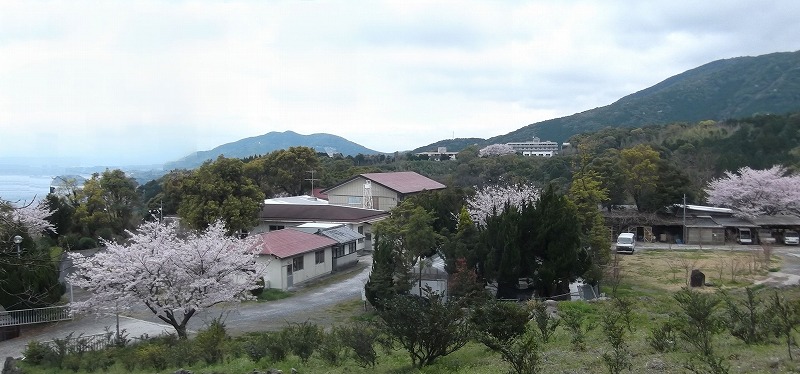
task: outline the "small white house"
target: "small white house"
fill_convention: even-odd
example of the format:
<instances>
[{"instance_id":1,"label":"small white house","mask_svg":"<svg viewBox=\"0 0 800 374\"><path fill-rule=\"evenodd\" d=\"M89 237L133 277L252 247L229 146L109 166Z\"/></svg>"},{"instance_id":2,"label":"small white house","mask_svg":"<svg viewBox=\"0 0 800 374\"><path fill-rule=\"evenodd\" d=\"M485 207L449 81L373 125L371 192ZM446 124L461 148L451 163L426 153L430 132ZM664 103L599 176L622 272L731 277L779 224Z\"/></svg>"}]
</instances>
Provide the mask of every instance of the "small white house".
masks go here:
<instances>
[{"instance_id":1,"label":"small white house","mask_svg":"<svg viewBox=\"0 0 800 374\"><path fill-rule=\"evenodd\" d=\"M256 262L266 267L265 287L286 290L294 286L315 278L331 273L333 269L333 247L338 245L338 242L325 236L308 233L293 229L286 229L257 234L260 238L260 255Z\"/></svg>"}]
</instances>

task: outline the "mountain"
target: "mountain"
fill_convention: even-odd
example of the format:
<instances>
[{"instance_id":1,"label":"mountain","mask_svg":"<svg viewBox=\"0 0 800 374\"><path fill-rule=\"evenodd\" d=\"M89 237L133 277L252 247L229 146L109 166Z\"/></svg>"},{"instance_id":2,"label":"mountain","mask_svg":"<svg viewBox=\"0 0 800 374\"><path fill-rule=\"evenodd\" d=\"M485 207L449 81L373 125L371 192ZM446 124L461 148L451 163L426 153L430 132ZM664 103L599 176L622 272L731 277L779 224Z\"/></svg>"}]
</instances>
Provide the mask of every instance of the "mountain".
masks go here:
<instances>
[{"instance_id":1,"label":"mountain","mask_svg":"<svg viewBox=\"0 0 800 374\"><path fill-rule=\"evenodd\" d=\"M344 155L371 154L376 154L380 153L335 135L320 133L308 135L301 135L289 130L284 132L272 132L262 135L243 139L221 145L211 150L195 152L176 161L165 164L164 170L183 169L191 169L199 166L207 160L212 160L221 155L231 158L243 158L251 156L267 154L276 150L285 149L294 146L304 146L312 148L321 153L340 153Z\"/></svg>"},{"instance_id":2,"label":"mountain","mask_svg":"<svg viewBox=\"0 0 800 374\"><path fill-rule=\"evenodd\" d=\"M568 116L535 123L506 134L490 138L488 144L530 140L535 136L545 140L561 142L568 140L571 135L594 131L607 127L639 127L647 125L749 117L760 114L782 114L800 110L800 51L775 53L752 57L740 57L715 61L669 78L651 87L624 97L612 104Z\"/></svg>"}]
</instances>

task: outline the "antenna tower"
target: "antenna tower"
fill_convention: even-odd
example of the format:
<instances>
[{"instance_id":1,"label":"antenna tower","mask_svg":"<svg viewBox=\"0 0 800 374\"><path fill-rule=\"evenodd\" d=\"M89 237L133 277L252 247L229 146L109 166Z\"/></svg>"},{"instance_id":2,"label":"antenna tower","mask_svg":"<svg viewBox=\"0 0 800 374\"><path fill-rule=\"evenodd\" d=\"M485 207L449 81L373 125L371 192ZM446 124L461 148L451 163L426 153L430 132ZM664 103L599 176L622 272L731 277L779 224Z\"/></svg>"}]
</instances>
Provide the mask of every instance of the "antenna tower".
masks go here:
<instances>
[{"instance_id":1,"label":"antenna tower","mask_svg":"<svg viewBox=\"0 0 800 374\"><path fill-rule=\"evenodd\" d=\"M363 191L362 203L362 207L368 209L373 209L373 202L371 188L371 182L370 180L366 180L364 184Z\"/></svg>"}]
</instances>

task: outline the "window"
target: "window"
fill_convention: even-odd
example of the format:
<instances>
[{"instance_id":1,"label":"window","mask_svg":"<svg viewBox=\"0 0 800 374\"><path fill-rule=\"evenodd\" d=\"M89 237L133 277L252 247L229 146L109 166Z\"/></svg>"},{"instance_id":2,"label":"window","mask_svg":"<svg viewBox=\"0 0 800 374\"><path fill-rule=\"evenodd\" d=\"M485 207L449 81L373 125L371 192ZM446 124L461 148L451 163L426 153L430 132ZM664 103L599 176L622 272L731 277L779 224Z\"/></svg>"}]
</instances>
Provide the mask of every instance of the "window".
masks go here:
<instances>
[{"instance_id":1,"label":"window","mask_svg":"<svg viewBox=\"0 0 800 374\"><path fill-rule=\"evenodd\" d=\"M363 197L361 196L348 196L348 199L347 204L350 205L362 205L363 199Z\"/></svg>"},{"instance_id":2,"label":"window","mask_svg":"<svg viewBox=\"0 0 800 374\"><path fill-rule=\"evenodd\" d=\"M301 256L293 258L293 271L303 270L304 266L304 260L303 256Z\"/></svg>"},{"instance_id":3,"label":"window","mask_svg":"<svg viewBox=\"0 0 800 374\"><path fill-rule=\"evenodd\" d=\"M333 247L333 257L336 258L342 257L345 255L344 251L344 247L341 245L337 245Z\"/></svg>"},{"instance_id":4,"label":"window","mask_svg":"<svg viewBox=\"0 0 800 374\"><path fill-rule=\"evenodd\" d=\"M363 235L364 233L364 227L362 226L358 226L357 231L358 229L358 233ZM365 238L359 238L358 241L358 243L363 243L364 239Z\"/></svg>"},{"instance_id":5,"label":"window","mask_svg":"<svg viewBox=\"0 0 800 374\"><path fill-rule=\"evenodd\" d=\"M348 249L347 253L350 254L354 253L356 249L356 244L355 242L351 242L349 243L348 244Z\"/></svg>"},{"instance_id":6,"label":"window","mask_svg":"<svg viewBox=\"0 0 800 374\"><path fill-rule=\"evenodd\" d=\"M285 228L285 226L281 225L269 225L269 231L273 231L280 230Z\"/></svg>"},{"instance_id":7,"label":"window","mask_svg":"<svg viewBox=\"0 0 800 374\"><path fill-rule=\"evenodd\" d=\"M321 264L325 262L325 251L323 250L321 251L316 251L315 254L315 263L317 264Z\"/></svg>"}]
</instances>

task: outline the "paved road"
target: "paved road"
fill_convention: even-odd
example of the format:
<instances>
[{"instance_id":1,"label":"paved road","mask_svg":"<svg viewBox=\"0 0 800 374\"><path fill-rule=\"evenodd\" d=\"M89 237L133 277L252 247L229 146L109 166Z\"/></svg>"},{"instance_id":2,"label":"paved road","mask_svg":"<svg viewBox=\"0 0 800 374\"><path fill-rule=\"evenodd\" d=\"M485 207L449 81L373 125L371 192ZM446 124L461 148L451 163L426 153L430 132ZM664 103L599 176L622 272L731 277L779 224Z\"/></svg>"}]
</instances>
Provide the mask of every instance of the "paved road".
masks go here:
<instances>
[{"instance_id":1,"label":"paved road","mask_svg":"<svg viewBox=\"0 0 800 374\"><path fill-rule=\"evenodd\" d=\"M320 324L336 322L329 319L330 314L327 309L343 301L352 300L360 300L362 288L368 277L372 262L372 255L359 257L358 265L334 275L336 281L331 278L318 281L321 285L312 284L296 289L296 294L289 298L270 302L249 302L241 304L234 308L227 306L219 306L200 312L189 321L189 331L196 331L202 328L215 317L223 316L227 330L232 334L236 335L250 331L276 330L286 326L287 322L302 322L308 320ZM28 340L46 341L64 337L73 332L74 336L100 334L108 328L114 331L116 327L116 318L112 315L98 318L89 316L70 321L66 321L50 324L24 327L19 338L0 342L0 359L8 356L20 357ZM173 327L166 325L144 309L119 318L120 328L126 330L129 337L137 337L146 334L151 336L174 331ZM81 293L75 292L76 298L80 297Z\"/></svg>"}]
</instances>

